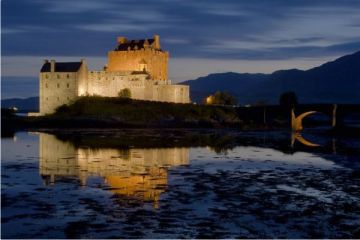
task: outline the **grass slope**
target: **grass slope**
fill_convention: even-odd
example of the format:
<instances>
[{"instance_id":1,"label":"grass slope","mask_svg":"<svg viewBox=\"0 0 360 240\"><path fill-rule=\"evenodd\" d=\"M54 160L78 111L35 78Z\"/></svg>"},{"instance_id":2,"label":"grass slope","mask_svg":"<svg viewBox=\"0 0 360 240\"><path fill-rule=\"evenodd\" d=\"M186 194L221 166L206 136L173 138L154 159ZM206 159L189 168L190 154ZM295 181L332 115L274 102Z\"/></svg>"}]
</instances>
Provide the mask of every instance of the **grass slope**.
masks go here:
<instances>
[{"instance_id":1,"label":"grass slope","mask_svg":"<svg viewBox=\"0 0 360 240\"><path fill-rule=\"evenodd\" d=\"M180 104L156 102L104 97L82 97L70 105L64 105L58 108L57 112L52 116L57 117L84 117L101 119L114 121L132 125L146 126L159 125L163 126L168 124L176 126L185 125L193 125L216 126L216 125L227 126L237 125L241 124L236 112L233 108L220 106L211 106L188 104Z\"/></svg>"}]
</instances>

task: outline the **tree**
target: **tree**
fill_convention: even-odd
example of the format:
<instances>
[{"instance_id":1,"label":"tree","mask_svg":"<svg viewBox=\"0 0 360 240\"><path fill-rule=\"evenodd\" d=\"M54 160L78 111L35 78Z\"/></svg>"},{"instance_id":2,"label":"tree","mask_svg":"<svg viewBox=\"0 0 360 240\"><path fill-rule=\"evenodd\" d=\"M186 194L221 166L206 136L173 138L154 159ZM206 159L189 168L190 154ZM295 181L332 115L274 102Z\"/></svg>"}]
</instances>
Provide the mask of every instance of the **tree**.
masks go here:
<instances>
[{"instance_id":1,"label":"tree","mask_svg":"<svg viewBox=\"0 0 360 240\"><path fill-rule=\"evenodd\" d=\"M289 92L284 92L280 97L279 101L280 105L286 107L290 108L295 107L298 103L296 93L292 91L287 91Z\"/></svg>"},{"instance_id":2,"label":"tree","mask_svg":"<svg viewBox=\"0 0 360 240\"><path fill-rule=\"evenodd\" d=\"M213 104L218 105L236 105L237 103L237 102L234 96L233 96L227 92L222 92L218 91L213 95L208 96L205 100L205 103L211 105Z\"/></svg>"},{"instance_id":3,"label":"tree","mask_svg":"<svg viewBox=\"0 0 360 240\"><path fill-rule=\"evenodd\" d=\"M119 90L118 97L123 98L131 98L131 92L129 88L124 88L126 89L122 89L120 92Z\"/></svg>"}]
</instances>

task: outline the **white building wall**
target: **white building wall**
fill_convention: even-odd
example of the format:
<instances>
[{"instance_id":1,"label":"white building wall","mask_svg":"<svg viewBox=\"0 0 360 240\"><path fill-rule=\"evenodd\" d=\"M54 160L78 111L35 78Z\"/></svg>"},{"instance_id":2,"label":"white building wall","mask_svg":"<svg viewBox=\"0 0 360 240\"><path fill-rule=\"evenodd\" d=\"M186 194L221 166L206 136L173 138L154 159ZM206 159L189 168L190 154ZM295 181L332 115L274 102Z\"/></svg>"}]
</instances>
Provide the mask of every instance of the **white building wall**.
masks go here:
<instances>
[{"instance_id":1,"label":"white building wall","mask_svg":"<svg viewBox=\"0 0 360 240\"><path fill-rule=\"evenodd\" d=\"M55 112L56 108L64 104L67 104L73 101L77 98L77 88L78 74L73 72L44 72L40 74L40 79L39 83L40 87L40 114L43 115L50 114Z\"/></svg>"}]
</instances>

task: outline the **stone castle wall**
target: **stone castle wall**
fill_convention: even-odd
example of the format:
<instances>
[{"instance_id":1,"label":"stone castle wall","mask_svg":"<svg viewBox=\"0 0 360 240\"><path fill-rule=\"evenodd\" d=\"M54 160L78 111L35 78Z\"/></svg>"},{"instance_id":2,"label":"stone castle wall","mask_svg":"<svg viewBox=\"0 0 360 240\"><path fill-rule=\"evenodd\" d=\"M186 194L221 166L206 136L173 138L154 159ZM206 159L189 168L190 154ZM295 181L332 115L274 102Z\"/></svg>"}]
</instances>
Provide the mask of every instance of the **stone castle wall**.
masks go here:
<instances>
[{"instance_id":1,"label":"stone castle wall","mask_svg":"<svg viewBox=\"0 0 360 240\"><path fill-rule=\"evenodd\" d=\"M78 81L79 77L77 73L72 72L66 73L49 72L51 73L40 73L39 89L40 95L39 99L40 103L40 114L43 115L53 113L56 109L58 107L66 103L73 101L77 98L78 94Z\"/></svg>"},{"instance_id":2,"label":"stone castle wall","mask_svg":"<svg viewBox=\"0 0 360 240\"><path fill-rule=\"evenodd\" d=\"M131 74L131 72L118 72L96 71L90 71L88 74L88 95L96 95L112 97L117 97L119 92L123 89L128 88L131 90L132 95L131 97L135 99L144 99L144 95L145 81L150 81L146 79L148 74Z\"/></svg>"},{"instance_id":3,"label":"stone castle wall","mask_svg":"<svg viewBox=\"0 0 360 240\"><path fill-rule=\"evenodd\" d=\"M132 99L154 101L180 103L190 103L189 86L183 85L170 85L162 81L158 82L148 79L146 74L130 74L126 72L88 71L90 72L84 72L85 66L81 71L74 73L40 73L40 115L50 114L54 112L56 108L64 104L68 104L77 99L77 97L87 95L94 96L117 97L119 92L123 89L127 88L130 90Z\"/></svg>"},{"instance_id":4,"label":"stone castle wall","mask_svg":"<svg viewBox=\"0 0 360 240\"><path fill-rule=\"evenodd\" d=\"M168 78L168 65L169 53L150 48L146 49L143 49L127 51L110 51L108 54L108 72L123 71L141 71L145 70L150 73L151 79L155 80L159 80L166 81ZM144 61L147 63L142 63Z\"/></svg>"},{"instance_id":5,"label":"stone castle wall","mask_svg":"<svg viewBox=\"0 0 360 240\"><path fill-rule=\"evenodd\" d=\"M88 86L89 80L88 82L89 76L88 77L89 73L88 68L86 61L82 59L82 61L81 59L82 65L77 73L77 78L78 76L77 83L77 96L83 96L87 94Z\"/></svg>"},{"instance_id":6,"label":"stone castle wall","mask_svg":"<svg viewBox=\"0 0 360 240\"><path fill-rule=\"evenodd\" d=\"M190 103L189 91L189 87L185 85L171 85L164 81L156 81L149 79L147 74L132 74L128 72L118 72L96 71L90 71L88 75L88 95L95 95L113 97L117 97L119 92L123 89L127 88L130 89L132 99L154 101L181 103Z\"/></svg>"}]
</instances>

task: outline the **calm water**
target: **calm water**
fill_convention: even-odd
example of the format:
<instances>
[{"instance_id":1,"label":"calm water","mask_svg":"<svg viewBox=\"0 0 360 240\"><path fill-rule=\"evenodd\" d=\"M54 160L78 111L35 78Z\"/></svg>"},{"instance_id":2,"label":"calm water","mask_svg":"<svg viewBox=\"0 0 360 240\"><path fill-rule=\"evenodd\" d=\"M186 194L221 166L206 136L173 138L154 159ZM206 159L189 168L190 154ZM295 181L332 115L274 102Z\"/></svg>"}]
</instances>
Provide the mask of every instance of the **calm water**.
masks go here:
<instances>
[{"instance_id":1,"label":"calm water","mask_svg":"<svg viewBox=\"0 0 360 240\"><path fill-rule=\"evenodd\" d=\"M135 130L119 132L60 132L55 135L46 133L18 133L12 138L2 138L2 160L1 169L2 191L1 231L2 238L237 238L355 238L360 236L360 139L333 139L316 134L306 136L291 136L283 132L257 133L221 133L164 132Z\"/></svg>"}]
</instances>

